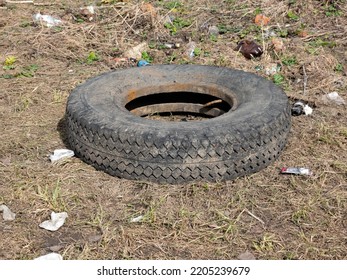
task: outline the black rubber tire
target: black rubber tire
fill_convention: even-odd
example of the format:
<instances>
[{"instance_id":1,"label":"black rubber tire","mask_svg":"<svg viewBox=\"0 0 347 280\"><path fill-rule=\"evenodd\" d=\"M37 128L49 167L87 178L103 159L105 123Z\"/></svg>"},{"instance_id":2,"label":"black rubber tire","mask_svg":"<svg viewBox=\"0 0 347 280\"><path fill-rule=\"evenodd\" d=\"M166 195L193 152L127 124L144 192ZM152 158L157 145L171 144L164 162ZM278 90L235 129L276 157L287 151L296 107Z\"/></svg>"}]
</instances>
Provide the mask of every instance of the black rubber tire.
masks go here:
<instances>
[{"instance_id":1,"label":"black rubber tire","mask_svg":"<svg viewBox=\"0 0 347 280\"><path fill-rule=\"evenodd\" d=\"M227 68L190 65L158 65L114 71L95 77L80 85L72 92L68 99L66 113L68 141L78 157L98 169L121 178L162 183L177 184L192 181L225 181L256 172L266 167L278 157L286 144L291 124L290 109L288 99L284 92L270 81L253 74ZM142 118L131 113L125 108L125 104L134 98L134 92L144 92L150 94L149 86L153 86L157 89L162 90L177 85L194 84L197 91L200 85L224 88L232 93L235 108L220 116L202 121L180 122L167 122Z\"/></svg>"}]
</instances>

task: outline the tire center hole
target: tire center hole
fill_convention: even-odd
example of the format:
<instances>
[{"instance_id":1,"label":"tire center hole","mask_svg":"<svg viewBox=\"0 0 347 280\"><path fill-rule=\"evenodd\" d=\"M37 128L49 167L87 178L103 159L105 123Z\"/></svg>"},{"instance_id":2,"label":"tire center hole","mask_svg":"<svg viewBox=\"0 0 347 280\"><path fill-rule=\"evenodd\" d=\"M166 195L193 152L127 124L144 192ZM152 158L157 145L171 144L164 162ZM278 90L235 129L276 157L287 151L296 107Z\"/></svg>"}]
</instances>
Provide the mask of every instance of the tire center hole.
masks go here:
<instances>
[{"instance_id":1,"label":"tire center hole","mask_svg":"<svg viewBox=\"0 0 347 280\"><path fill-rule=\"evenodd\" d=\"M125 102L125 108L133 114L145 118L166 121L190 121L208 119L220 116L232 109L236 108L236 100L233 95L225 94L224 90L217 89L214 87L201 87L186 85L185 88L181 86L179 91L175 90L175 86L168 86L161 92L156 88L148 88L130 91Z\"/></svg>"}]
</instances>

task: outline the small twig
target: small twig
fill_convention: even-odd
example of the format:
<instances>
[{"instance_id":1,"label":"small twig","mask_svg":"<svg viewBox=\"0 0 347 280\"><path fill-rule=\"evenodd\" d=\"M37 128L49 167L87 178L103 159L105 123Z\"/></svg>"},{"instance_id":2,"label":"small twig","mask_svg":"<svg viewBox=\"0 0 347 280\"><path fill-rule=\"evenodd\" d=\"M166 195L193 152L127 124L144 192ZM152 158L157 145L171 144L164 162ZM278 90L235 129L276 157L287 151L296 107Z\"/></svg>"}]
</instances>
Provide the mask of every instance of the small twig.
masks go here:
<instances>
[{"instance_id":1,"label":"small twig","mask_svg":"<svg viewBox=\"0 0 347 280\"><path fill-rule=\"evenodd\" d=\"M33 3L35 7L36 6L52 6L57 4L55 3Z\"/></svg>"},{"instance_id":2,"label":"small twig","mask_svg":"<svg viewBox=\"0 0 347 280\"><path fill-rule=\"evenodd\" d=\"M34 4L34 1L12 1L6 0L6 3L13 4Z\"/></svg>"},{"instance_id":3,"label":"small twig","mask_svg":"<svg viewBox=\"0 0 347 280\"><path fill-rule=\"evenodd\" d=\"M324 36L327 35L331 34L328 32L321 32L323 33L318 33L310 35L307 36L302 39L304 42L310 41L311 39Z\"/></svg>"},{"instance_id":4,"label":"small twig","mask_svg":"<svg viewBox=\"0 0 347 280\"><path fill-rule=\"evenodd\" d=\"M265 44L264 33L263 22L261 25L262 38L263 52L264 53L266 52L266 48L265 50L266 47Z\"/></svg>"},{"instance_id":5,"label":"small twig","mask_svg":"<svg viewBox=\"0 0 347 280\"><path fill-rule=\"evenodd\" d=\"M210 18L204 22L200 25L200 28L203 28L204 26L205 25L210 21L215 18L213 17Z\"/></svg>"},{"instance_id":6,"label":"small twig","mask_svg":"<svg viewBox=\"0 0 347 280\"><path fill-rule=\"evenodd\" d=\"M214 100L207 103L202 106L201 109L207 107L209 107L211 105L217 104L220 103L224 102L220 99L216 99L218 100Z\"/></svg>"},{"instance_id":7,"label":"small twig","mask_svg":"<svg viewBox=\"0 0 347 280\"><path fill-rule=\"evenodd\" d=\"M305 65L302 66L304 78L303 81L303 95L306 95L307 79L307 76L305 68Z\"/></svg>"},{"instance_id":8,"label":"small twig","mask_svg":"<svg viewBox=\"0 0 347 280\"><path fill-rule=\"evenodd\" d=\"M16 1L6 0L6 3L11 4L33 4L35 6L51 6L56 4L54 3L35 3L35 2L31 0L32 1L26 0L28 1Z\"/></svg>"},{"instance_id":9,"label":"small twig","mask_svg":"<svg viewBox=\"0 0 347 280\"><path fill-rule=\"evenodd\" d=\"M248 210L246 209L244 210L251 216L263 224L265 224L265 222L258 217L256 216Z\"/></svg>"}]
</instances>

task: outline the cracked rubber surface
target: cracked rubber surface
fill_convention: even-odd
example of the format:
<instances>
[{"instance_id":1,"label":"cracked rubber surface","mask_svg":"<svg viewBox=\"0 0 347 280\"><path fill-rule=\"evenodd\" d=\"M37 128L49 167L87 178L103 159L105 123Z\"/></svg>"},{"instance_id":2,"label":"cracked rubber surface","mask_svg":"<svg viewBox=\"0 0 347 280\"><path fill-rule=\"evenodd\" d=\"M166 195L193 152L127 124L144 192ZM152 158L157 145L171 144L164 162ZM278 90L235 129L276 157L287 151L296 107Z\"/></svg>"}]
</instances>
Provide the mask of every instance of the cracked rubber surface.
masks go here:
<instances>
[{"instance_id":1,"label":"cracked rubber surface","mask_svg":"<svg viewBox=\"0 0 347 280\"><path fill-rule=\"evenodd\" d=\"M162 183L177 184L192 181L225 181L256 172L271 164L280 154L287 141L291 123L288 99L282 90L269 81L256 75L232 69L208 66L180 65L159 65L139 68L134 68L110 72L91 79L77 87L69 96L66 111L68 142L77 156L97 169L121 178ZM218 117L201 121L183 122L168 122L146 119L134 115L125 108L125 104L135 98L136 92L151 85L163 90L173 85L183 85L186 84L220 86L232 91L237 101L237 108Z\"/></svg>"}]
</instances>

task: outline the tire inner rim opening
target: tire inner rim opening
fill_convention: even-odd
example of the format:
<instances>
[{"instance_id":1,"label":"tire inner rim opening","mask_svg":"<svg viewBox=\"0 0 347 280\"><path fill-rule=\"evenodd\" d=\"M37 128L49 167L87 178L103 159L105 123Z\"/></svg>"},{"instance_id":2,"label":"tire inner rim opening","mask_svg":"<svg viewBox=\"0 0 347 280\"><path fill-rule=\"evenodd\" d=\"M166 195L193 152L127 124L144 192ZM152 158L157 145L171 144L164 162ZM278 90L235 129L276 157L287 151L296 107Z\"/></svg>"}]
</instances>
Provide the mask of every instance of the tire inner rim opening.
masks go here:
<instances>
[{"instance_id":1,"label":"tire inner rim opening","mask_svg":"<svg viewBox=\"0 0 347 280\"><path fill-rule=\"evenodd\" d=\"M234 93L229 89L216 85L205 85L176 84L170 85L154 86L130 90L126 96L125 104L125 108L136 116L145 117L157 116L161 117L177 115L180 116L186 116L188 115L197 117L189 120L198 120L202 118L212 118L217 117L237 108L238 103ZM174 118L170 120L181 120Z\"/></svg>"}]
</instances>

